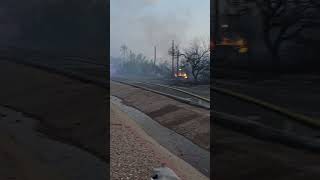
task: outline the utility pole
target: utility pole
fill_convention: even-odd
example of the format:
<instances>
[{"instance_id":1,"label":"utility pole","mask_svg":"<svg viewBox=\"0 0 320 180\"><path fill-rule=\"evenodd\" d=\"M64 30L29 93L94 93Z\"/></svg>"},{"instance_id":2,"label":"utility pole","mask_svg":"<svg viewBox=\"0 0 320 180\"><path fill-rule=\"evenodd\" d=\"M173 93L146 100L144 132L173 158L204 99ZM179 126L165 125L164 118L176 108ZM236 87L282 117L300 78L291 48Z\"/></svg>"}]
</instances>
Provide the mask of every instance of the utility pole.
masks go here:
<instances>
[{"instance_id":1,"label":"utility pole","mask_svg":"<svg viewBox=\"0 0 320 180\"><path fill-rule=\"evenodd\" d=\"M179 48L177 48L177 58L176 67L177 65L176 69L177 75L179 71L179 59L180 55Z\"/></svg>"},{"instance_id":2,"label":"utility pole","mask_svg":"<svg viewBox=\"0 0 320 180\"><path fill-rule=\"evenodd\" d=\"M174 57L175 53L174 48L174 40L172 40L172 78L176 77L175 76L174 67Z\"/></svg>"},{"instance_id":3,"label":"utility pole","mask_svg":"<svg viewBox=\"0 0 320 180\"><path fill-rule=\"evenodd\" d=\"M132 61L132 53L133 53L131 49L129 55L129 60Z\"/></svg>"},{"instance_id":4,"label":"utility pole","mask_svg":"<svg viewBox=\"0 0 320 180\"><path fill-rule=\"evenodd\" d=\"M156 46L154 46L154 56L153 69L154 73L156 73Z\"/></svg>"},{"instance_id":5,"label":"utility pole","mask_svg":"<svg viewBox=\"0 0 320 180\"><path fill-rule=\"evenodd\" d=\"M154 66L156 66L156 46L154 46Z\"/></svg>"}]
</instances>

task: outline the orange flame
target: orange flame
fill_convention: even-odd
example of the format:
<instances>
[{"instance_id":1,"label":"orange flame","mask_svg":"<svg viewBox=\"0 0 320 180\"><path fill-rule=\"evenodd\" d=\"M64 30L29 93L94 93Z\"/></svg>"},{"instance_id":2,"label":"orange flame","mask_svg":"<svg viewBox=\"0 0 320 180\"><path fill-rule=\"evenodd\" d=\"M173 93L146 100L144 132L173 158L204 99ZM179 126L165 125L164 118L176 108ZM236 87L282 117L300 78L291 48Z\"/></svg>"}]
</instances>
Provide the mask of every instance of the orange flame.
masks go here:
<instances>
[{"instance_id":1,"label":"orange flame","mask_svg":"<svg viewBox=\"0 0 320 180\"><path fill-rule=\"evenodd\" d=\"M177 72L179 73L175 73L175 77L181 77L185 79L188 79L188 75L186 73L182 72Z\"/></svg>"}]
</instances>

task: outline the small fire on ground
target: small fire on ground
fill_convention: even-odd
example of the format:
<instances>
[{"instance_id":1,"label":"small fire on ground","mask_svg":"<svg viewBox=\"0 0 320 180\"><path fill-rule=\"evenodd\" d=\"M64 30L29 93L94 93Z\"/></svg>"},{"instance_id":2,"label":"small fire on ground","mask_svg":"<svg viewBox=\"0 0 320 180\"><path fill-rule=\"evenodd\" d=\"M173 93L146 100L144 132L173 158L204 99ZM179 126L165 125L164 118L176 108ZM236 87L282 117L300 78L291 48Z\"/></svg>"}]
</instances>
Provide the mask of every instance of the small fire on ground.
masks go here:
<instances>
[{"instance_id":1,"label":"small fire on ground","mask_svg":"<svg viewBox=\"0 0 320 180\"><path fill-rule=\"evenodd\" d=\"M175 74L176 79L177 78L181 78L188 79L188 76L185 72L181 72L181 69L180 72L176 73Z\"/></svg>"}]
</instances>

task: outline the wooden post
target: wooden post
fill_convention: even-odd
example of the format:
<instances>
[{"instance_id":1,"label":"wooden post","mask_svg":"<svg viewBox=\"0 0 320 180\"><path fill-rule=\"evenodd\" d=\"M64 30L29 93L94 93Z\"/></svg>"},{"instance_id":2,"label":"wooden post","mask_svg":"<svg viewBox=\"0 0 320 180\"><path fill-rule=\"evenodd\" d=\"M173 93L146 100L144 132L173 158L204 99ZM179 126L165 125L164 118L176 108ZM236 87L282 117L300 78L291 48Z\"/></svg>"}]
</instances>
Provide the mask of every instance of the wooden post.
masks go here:
<instances>
[{"instance_id":1,"label":"wooden post","mask_svg":"<svg viewBox=\"0 0 320 180\"><path fill-rule=\"evenodd\" d=\"M156 74L156 46L154 46L154 56L153 69L154 73Z\"/></svg>"},{"instance_id":2,"label":"wooden post","mask_svg":"<svg viewBox=\"0 0 320 180\"><path fill-rule=\"evenodd\" d=\"M174 40L172 40L172 78L176 77L175 76L174 65L174 54L175 56L174 47Z\"/></svg>"},{"instance_id":3,"label":"wooden post","mask_svg":"<svg viewBox=\"0 0 320 180\"><path fill-rule=\"evenodd\" d=\"M156 46L154 46L154 67L156 64Z\"/></svg>"},{"instance_id":4,"label":"wooden post","mask_svg":"<svg viewBox=\"0 0 320 180\"><path fill-rule=\"evenodd\" d=\"M177 50L177 58L176 67L177 65L176 70L178 74L179 71L179 61L180 53L178 48Z\"/></svg>"}]
</instances>

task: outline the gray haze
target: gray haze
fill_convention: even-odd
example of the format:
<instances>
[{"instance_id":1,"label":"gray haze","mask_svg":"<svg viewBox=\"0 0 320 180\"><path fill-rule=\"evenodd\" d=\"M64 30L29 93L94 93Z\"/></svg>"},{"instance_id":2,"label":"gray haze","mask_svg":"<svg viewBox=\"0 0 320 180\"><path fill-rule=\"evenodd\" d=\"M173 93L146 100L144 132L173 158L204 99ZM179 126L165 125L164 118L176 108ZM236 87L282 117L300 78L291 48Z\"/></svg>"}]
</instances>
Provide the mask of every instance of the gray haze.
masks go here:
<instances>
[{"instance_id":1,"label":"gray haze","mask_svg":"<svg viewBox=\"0 0 320 180\"><path fill-rule=\"evenodd\" d=\"M209 0L200 0L196 1L192 0L111 0L110 8L111 12L110 25L110 40L111 56L119 56L120 52L120 46L125 43L129 48L135 52L143 53L148 57L153 57L153 46L157 45L157 56L165 59L172 40L183 45L187 45L193 38L209 38L210 16Z\"/></svg>"}]
</instances>

